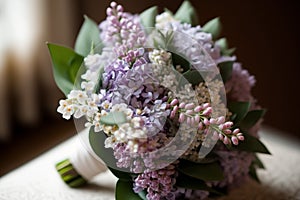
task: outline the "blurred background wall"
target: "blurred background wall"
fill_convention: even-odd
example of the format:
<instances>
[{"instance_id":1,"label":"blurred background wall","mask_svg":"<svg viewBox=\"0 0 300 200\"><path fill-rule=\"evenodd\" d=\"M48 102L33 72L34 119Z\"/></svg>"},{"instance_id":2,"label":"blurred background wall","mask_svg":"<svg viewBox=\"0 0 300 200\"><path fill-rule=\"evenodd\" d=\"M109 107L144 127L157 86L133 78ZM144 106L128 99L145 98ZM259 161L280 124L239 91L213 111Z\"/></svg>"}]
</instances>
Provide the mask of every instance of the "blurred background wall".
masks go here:
<instances>
[{"instance_id":1,"label":"blurred background wall","mask_svg":"<svg viewBox=\"0 0 300 200\"><path fill-rule=\"evenodd\" d=\"M34 128L38 130L54 124L60 126L56 122L62 122L60 115L56 113L58 99L64 97L53 81L50 58L45 43L47 41L73 47L76 36L83 21L83 13L99 22L105 18L105 9L109 4L109 0L0 0L0 140L6 140L14 136L18 132L25 134ZM265 118L265 124L282 130L300 137L300 133L298 130L299 110L297 94L299 85L298 80L300 32L298 27L300 17L299 7L296 0L266 0L262 1L256 0L247 1L229 0L225 1L211 0L190 0L198 11L201 24L219 15L223 24L223 36L227 37L231 47L237 47L236 55L243 66L256 76L257 82L254 92L260 104L269 110ZM124 6L127 11L135 13L157 4L162 12L164 7L168 7L171 11L175 11L181 4L182 0L167 0L163 1L153 0L136 1L118 0Z\"/></svg>"}]
</instances>

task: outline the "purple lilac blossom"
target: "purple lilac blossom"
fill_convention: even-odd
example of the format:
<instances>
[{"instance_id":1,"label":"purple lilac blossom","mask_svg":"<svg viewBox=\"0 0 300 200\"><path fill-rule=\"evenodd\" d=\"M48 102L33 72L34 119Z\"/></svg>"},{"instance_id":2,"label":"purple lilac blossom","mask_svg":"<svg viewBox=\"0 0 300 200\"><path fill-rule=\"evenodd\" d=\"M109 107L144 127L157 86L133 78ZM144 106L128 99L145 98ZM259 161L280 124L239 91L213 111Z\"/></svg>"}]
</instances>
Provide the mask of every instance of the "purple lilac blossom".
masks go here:
<instances>
[{"instance_id":1,"label":"purple lilac blossom","mask_svg":"<svg viewBox=\"0 0 300 200\"><path fill-rule=\"evenodd\" d=\"M172 164L165 168L154 171L142 173L135 179L134 186L134 191L138 193L139 192L143 190L147 190L147 199L156 200L166 199L167 200L175 200L175 194L171 192L173 188L176 181L176 171L175 166L176 165Z\"/></svg>"},{"instance_id":2,"label":"purple lilac blossom","mask_svg":"<svg viewBox=\"0 0 300 200\"><path fill-rule=\"evenodd\" d=\"M254 76L251 76L247 70L242 68L242 67L240 63L234 63L233 65L233 69L231 79L227 81L225 85L226 89L226 91L228 91L227 97L231 100L240 101L248 101L253 102L253 97L251 94L251 89L255 84L255 80Z\"/></svg>"}]
</instances>

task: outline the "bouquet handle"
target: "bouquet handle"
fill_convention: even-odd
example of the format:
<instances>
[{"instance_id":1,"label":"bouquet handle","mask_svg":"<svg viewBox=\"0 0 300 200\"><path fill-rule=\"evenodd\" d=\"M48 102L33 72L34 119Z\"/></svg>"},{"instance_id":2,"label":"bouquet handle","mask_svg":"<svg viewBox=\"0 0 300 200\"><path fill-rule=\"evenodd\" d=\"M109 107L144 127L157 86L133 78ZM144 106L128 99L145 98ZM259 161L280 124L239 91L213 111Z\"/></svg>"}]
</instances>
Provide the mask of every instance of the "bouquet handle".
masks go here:
<instances>
[{"instance_id":1,"label":"bouquet handle","mask_svg":"<svg viewBox=\"0 0 300 200\"><path fill-rule=\"evenodd\" d=\"M81 143L77 143L77 146L73 147L73 152L65 159L61 161L56 164L56 169L60 175L63 181L71 187L79 187L85 184L95 176L106 171L107 169L106 165L102 162L101 161L96 159Z\"/></svg>"}]
</instances>

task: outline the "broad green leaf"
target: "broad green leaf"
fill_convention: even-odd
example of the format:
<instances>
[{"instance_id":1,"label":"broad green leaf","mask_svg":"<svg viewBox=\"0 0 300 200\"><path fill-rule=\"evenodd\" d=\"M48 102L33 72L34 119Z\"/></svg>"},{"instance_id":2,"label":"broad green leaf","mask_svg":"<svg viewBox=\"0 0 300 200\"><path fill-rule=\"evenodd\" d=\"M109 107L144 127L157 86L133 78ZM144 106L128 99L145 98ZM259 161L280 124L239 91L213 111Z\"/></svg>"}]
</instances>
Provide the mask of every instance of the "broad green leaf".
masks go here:
<instances>
[{"instance_id":1,"label":"broad green leaf","mask_svg":"<svg viewBox=\"0 0 300 200\"><path fill-rule=\"evenodd\" d=\"M75 80L76 78L83 61L83 57L80 55L74 52L72 49L65 47L49 43L47 45L49 50L53 65L53 72L55 81L60 90L67 96L69 93L74 87Z\"/></svg>"},{"instance_id":2,"label":"broad green leaf","mask_svg":"<svg viewBox=\"0 0 300 200\"><path fill-rule=\"evenodd\" d=\"M244 132L243 131L244 139L245 137L244 141L240 141L238 145L236 146L227 147L233 150L245 151L250 152L254 152L267 154L271 154L264 144L257 138L248 134Z\"/></svg>"},{"instance_id":3,"label":"broad green leaf","mask_svg":"<svg viewBox=\"0 0 300 200\"><path fill-rule=\"evenodd\" d=\"M123 112L119 112L118 111L114 112L111 112L107 114L107 115L100 118L100 122L103 124L110 125L118 125L122 124L126 122L126 116Z\"/></svg>"},{"instance_id":4,"label":"broad green leaf","mask_svg":"<svg viewBox=\"0 0 300 200\"><path fill-rule=\"evenodd\" d=\"M166 12L170 14L172 16L173 16L173 12L168 9L169 8L164 8L164 12Z\"/></svg>"},{"instance_id":5,"label":"broad green leaf","mask_svg":"<svg viewBox=\"0 0 300 200\"><path fill-rule=\"evenodd\" d=\"M133 182L118 180L116 186L115 196L116 200L140 200L142 199L138 194L134 193L133 188Z\"/></svg>"},{"instance_id":6,"label":"broad green leaf","mask_svg":"<svg viewBox=\"0 0 300 200\"><path fill-rule=\"evenodd\" d=\"M84 22L77 37L75 45L75 51L78 53L83 56L87 56L91 51L94 53L101 53L102 48L103 46L100 39L100 31L97 24L92 20L86 16L84 16L85 21Z\"/></svg>"},{"instance_id":7,"label":"broad green leaf","mask_svg":"<svg viewBox=\"0 0 300 200\"><path fill-rule=\"evenodd\" d=\"M157 6L152 6L154 7L149 8L141 13L140 16L141 23L148 33L150 29L146 29L149 28L155 27L155 19L158 13L158 11Z\"/></svg>"},{"instance_id":8,"label":"broad green leaf","mask_svg":"<svg viewBox=\"0 0 300 200\"><path fill-rule=\"evenodd\" d=\"M102 76L104 72L104 66L101 66L101 67L98 74L98 80L96 85L94 89L95 94L96 93L100 93L99 92L102 87Z\"/></svg>"},{"instance_id":9,"label":"broad green leaf","mask_svg":"<svg viewBox=\"0 0 300 200\"><path fill-rule=\"evenodd\" d=\"M255 155L255 159L253 160L252 164L258 167L258 168L265 169L264 165L260 159L259 159L257 155Z\"/></svg>"},{"instance_id":10,"label":"broad green leaf","mask_svg":"<svg viewBox=\"0 0 300 200\"><path fill-rule=\"evenodd\" d=\"M218 40L215 43L216 45L220 47L221 53L224 56L231 56L236 49L237 48L232 48L228 49L228 43L226 38L222 38Z\"/></svg>"},{"instance_id":11,"label":"broad green leaf","mask_svg":"<svg viewBox=\"0 0 300 200\"><path fill-rule=\"evenodd\" d=\"M232 111L231 121L233 121L235 125L236 124L245 117L249 110L251 103L249 102L229 102L228 104L228 108L231 113Z\"/></svg>"},{"instance_id":12,"label":"broad green leaf","mask_svg":"<svg viewBox=\"0 0 300 200\"><path fill-rule=\"evenodd\" d=\"M139 197L143 200L148 200L146 196L147 194L148 193L144 190L142 190L142 191L138 193Z\"/></svg>"},{"instance_id":13,"label":"broad green leaf","mask_svg":"<svg viewBox=\"0 0 300 200\"><path fill-rule=\"evenodd\" d=\"M211 192L217 194L221 195L224 194L206 185L207 184L203 181L192 177L187 176L182 173L179 173L178 177L176 179L176 184L174 184L178 187L195 190L202 190Z\"/></svg>"},{"instance_id":14,"label":"broad green leaf","mask_svg":"<svg viewBox=\"0 0 300 200\"><path fill-rule=\"evenodd\" d=\"M186 59L179 55L174 53L172 53L172 60L173 66L175 66L180 65L184 72L188 71L190 69L190 65L189 61L186 60Z\"/></svg>"},{"instance_id":15,"label":"broad green leaf","mask_svg":"<svg viewBox=\"0 0 300 200\"><path fill-rule=\"evenodd\" d=\"M223 62L219 64L218 63L219 70L220 68L220 73L222 77L224 83L230 79L232 74L233 65L233 61L229 61L227 62Z\"/></svg>"},{"instance_id":16,"label":"broad green leaf","mask_svg":"<svg viewBox=\"0 0 300 200\"><path fill-rule=\"evenodd\" d=\"M191 177L205 181L208 181L221 180L224 178L222 169L219 163L218 162L208 163L196 163L182 160L179 165L178 168L178 170L182 173Z\"/></svg>"},{"instance_id":17,"label":"broad green leaf","mask_svg":"<svg viewBox=\"0 0 300 200\"><path fill-rule=\"evenodd\" d=\"M199 83L204 81L200 73L196 70L190 70L184 73L183 74L183 75L188 81L190 83L194 86L195 85L199 85Z\"/></svg>"},{"instance_id":18,"label":"broad green leaf","mask_svg":"<svg viewBox=\"0 0 300 200\"><path fill-rule=\"evenodd\" d=\"M186 0L186 1L183 2L180 7L177 11L174 17L175 17L175 19L182 21L180 22L188 23L194 26L197 25L198 25L198 17L195 9L190 2Z\"/></svg>"},{"instance_id":19,"label":"broad green leaf","mask_svg":"<svg viewBox=\"0 0 300 200\"><path fill-rule=\"evenodd\" d=\"M108 167L111 172L118 178L121 180L126 181L133 181L133 177L137 175L136 174L125 172L114 168Z\"/></svg>"},{"instance_id":20,"label":"broad green leaf","mask_svg":"<svg viewBox=\"0 0 300 200\"><path fill-rule=\"evenodd\" d=\"M221 27L222 29L221 23L219 17L218 17L216 18L215 18L206 23L202 28L203 31L209 33L211 33L213 38L214 39L218 38L221 32Z\"/></svg>"},{"instance_id":21,"label":"broad green leaf","mask_svg":"<svg viewBox=\"0 0 300 200\"><path fill-rule=\"evenodd\" d=\"M114 152L113 152L112 148L105 148L104 143L104 142L107 137L103 131L99 132L94 132L94 127L93 125L90 129L89 134L89 140L91 147L95 154L105 162L107 166L109 166L112 168L117 168L116 163L117 161L114 156Z\"/></svg>"},{"instance_id":22,"label":"broad green leaf","mask_svg":"<svg viewBox=\"0 0 300 200\"><path fill-rule=\"evenodd\" d=\"M251 164L249 169L249 173L250 177L259 183L260 183L259 177L257 175L256 169L254 165L252 164Z\"/></svg>"},{"instance_id":23,"label":"broad green leaf","mask_svg":"<svg viewBox=\"0 0 300 200\"><path fill-rule=\"evenodd\" d=\"M266 111L264 110L253 110L249 111L246 115L243 120L242 119L238 125L242 130L247 130L255 125L259 120L260 119L263 117Z\"/></svg>"}]
</instances>

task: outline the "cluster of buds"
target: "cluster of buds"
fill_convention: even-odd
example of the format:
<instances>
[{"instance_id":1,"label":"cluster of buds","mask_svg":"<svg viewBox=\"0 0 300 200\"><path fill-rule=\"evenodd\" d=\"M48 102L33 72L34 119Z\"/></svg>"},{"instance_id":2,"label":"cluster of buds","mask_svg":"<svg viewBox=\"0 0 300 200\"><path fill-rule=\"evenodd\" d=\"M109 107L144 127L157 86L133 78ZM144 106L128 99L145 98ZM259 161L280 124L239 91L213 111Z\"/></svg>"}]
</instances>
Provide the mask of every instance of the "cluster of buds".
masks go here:
<instances>
[{"instance_id":1,"label":"cluster of buds","mask_svg":"<svg viewBox=\"0 0 300 200\"><path fill-rule=\"evenodd\" d=\"M213 110L209 103L205 103L201 105L197 105L197 106L193 103L187 103L182 102L180 103L178 99L173 99L168 106L171 108L170 116L171 120L178 116L178 122L181 123L185 122L191 126L197 126L199 130L204 130L202 131L208 132L209 129L212 130L213 138L215 140L220 140L226 145L235 144L233 145L238 145L239 141L243 141L244 137L238 128L232 130L233 122L229 121L226 121L224 116L216 118L211 117Z\"/></svg>"}]
</instances>

